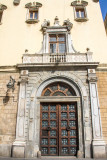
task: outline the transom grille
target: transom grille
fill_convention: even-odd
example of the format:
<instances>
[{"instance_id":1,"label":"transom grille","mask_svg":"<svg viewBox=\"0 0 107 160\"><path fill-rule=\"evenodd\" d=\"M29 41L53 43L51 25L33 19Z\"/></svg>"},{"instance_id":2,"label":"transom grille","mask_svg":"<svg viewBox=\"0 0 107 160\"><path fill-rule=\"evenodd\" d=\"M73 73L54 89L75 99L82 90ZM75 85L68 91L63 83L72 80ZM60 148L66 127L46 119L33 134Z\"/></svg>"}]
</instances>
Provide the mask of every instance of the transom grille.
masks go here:
<instances>
[{"instance_id":1,"label":"transom grille","mask_svg":"<svg viewBox=\"0 0 107 160\"><path fill-rule=\"evenodd\" d=\"M60 82L56 82L58 83L53 83L46 87L42 93L42 96L76 96L76 94L73 88L72 88L68 85L64 83L64 84Z\"/></svg>"}]
</instances>

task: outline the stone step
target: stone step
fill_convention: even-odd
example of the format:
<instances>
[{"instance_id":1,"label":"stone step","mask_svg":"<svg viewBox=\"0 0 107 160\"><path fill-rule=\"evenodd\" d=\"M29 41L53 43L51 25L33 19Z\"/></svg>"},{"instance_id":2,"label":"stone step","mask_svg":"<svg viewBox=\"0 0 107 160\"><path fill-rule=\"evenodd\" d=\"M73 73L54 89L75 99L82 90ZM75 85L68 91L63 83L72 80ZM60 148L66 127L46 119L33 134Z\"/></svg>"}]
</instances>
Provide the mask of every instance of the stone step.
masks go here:
<instances>
[{"instance_id":1,"label":"stone step","mask_svg":"<svg viewBox=\"0 0 107 160\"><path fill-rule=\"evenodd\" d=\"M69 157L71 156L67 157L66 156L60 157L55 156L57 157L53 156L55 157L50 156L46 157L48 156L44 157L46 156L39 158L41 159L37 158L19 158L5 157L0 157L0 160L107 160L107 157L106 159L98 158L100 159L87 158L83 158Z\"/></svg>"}]
</instances>

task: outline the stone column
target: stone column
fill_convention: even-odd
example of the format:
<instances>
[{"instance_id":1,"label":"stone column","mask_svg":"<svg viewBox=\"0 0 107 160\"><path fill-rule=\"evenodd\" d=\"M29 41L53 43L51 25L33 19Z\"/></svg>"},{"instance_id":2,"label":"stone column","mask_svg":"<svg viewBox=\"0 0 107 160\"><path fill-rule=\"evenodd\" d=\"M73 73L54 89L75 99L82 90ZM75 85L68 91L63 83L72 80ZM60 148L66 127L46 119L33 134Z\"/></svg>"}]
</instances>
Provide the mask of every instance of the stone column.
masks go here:
<instances>
[{"instance_id":1,"label":"stone column","mask_svg":"<svg viewBox=\"0 0 107 160\"><path fill-rule=\"evenodd\" d=\"M15 157L25 157L25 144L26 146L25 137L25 117L26 101L26 87L28 80L28 71L26 70L22 71L21 72L20 86L19 97L18 109L17 118L16 134L16 138L14 144L13 142L12 156Z\"/></svg>"},{"instance_id":2,"label":"stone column","mask_svg":"<svg viewBox=\"0 0 107 160\"><path fill-rule=\"evenodd\" d=\"M98 97L97 84L97 78L95 72L95 70L93 69L88 69L88 76L90 91L91 107L92 120L93 134L93 139L92 143L93 151L93 157L96 158L105 158L106 156L106 145L103 139L102 134L101 119L100 114L100 110Z\"/></svg>"}]
</instances>

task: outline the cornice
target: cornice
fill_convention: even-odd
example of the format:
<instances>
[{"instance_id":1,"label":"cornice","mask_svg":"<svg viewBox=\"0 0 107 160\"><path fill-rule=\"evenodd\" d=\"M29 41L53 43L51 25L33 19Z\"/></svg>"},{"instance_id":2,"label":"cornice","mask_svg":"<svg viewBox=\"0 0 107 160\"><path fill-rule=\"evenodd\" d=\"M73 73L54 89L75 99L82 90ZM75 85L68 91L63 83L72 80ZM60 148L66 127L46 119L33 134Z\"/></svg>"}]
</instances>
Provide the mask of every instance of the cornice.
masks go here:
<instances>
[{"instance_id":1,"label":"cornice","mask_svg":"<svg viewBox=\"0 0 107 160\"><path fill-rule=\"evenodd\" d=\"M17 68L21 69L21 68L25 69L25 68L29 69L27 68L43 68L41 67L46 68L44 67L48 68L47 67L49 68L58 66L56 67L65 67L63 68L68 67L77 67L81 68L79 67L90 68L95 68L96 69L99 64L98 62L76 62L68 63L64 62L66 63L41 63L37 64L39 63L35 63L29 64L30 63L22 64L17 64Z\"/></svg>"}]
</instances>

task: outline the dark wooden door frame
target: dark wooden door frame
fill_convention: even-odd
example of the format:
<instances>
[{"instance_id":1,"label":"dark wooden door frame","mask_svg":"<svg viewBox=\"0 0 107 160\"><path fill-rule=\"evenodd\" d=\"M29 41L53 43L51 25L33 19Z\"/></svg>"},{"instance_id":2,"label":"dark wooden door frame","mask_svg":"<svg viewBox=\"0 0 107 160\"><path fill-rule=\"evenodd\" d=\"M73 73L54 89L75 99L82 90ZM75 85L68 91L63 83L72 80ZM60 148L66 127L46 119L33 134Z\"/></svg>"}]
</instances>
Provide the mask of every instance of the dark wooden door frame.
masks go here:
<instances>
[{"instance_id":1,"label":"dark wooden door frame","mask_svg":"<svg viewBox=\"0 0 107 160\"><path fill-rule=\"evenodd\" d=\"M43 148L48 148L47 154L43 154L42 152L42 155L46 155L46 156L50 155L57 156L55 155L68 156L76 156L78 148L78 129L77 110L77 106L76 102L57 103L52 103L48 102L49 103L41 103L40 126L40 140L41 152ZM50 106L54 104L56 107L56 111L50 111ZM43 111L42 109L43 105L48 105L48 111ZM50 121L51 123L51 120L56 122L56 127L49 127L51 126ZM51 130L56 131L56 136L53 136L55 137L50 136ZM53 138L54 141L56 138L56 145L50 145L50 142L52 139ZM42 126L43 121L46 121L44 120L48 121L48 126L44 127ZM50 115L53 113L56 113L56 119L51 119ZM43 113L47 113L48 115L47 119L44 119L42 116ZM67 108L66 110L62 110L64 109L60 107L64 104L66 104ZM52 154L50 150L55 149L56 147L56 154ZM42 143L42 139L46 140L47 145L43 145ZM43 133L41 133L45 131L47 132L47 136L43 136ZM73 104L75 107L74 111L71 106L69 106ZM64 132L67 134L66 136L62 135L62 132ZM63 123L64 123L67 122L67 126L65 123L63 127ZM61 116L63 116L63 114L65 114L65 118ZM75 135L72 135L74 131ZM73 116L75 117L72 117ZM75 126L72 126L73 125Z\"/></svg>"}]
</instances>

